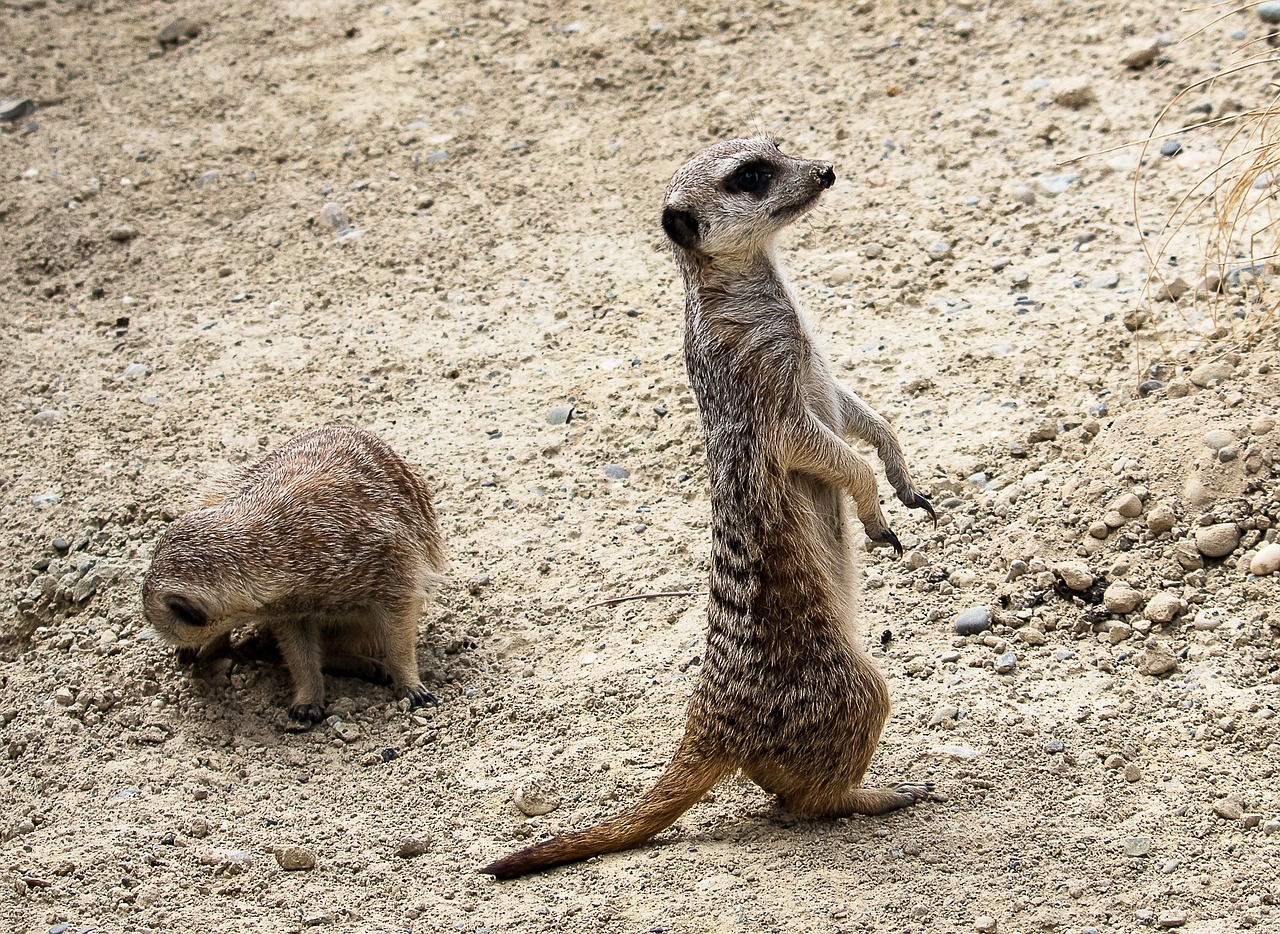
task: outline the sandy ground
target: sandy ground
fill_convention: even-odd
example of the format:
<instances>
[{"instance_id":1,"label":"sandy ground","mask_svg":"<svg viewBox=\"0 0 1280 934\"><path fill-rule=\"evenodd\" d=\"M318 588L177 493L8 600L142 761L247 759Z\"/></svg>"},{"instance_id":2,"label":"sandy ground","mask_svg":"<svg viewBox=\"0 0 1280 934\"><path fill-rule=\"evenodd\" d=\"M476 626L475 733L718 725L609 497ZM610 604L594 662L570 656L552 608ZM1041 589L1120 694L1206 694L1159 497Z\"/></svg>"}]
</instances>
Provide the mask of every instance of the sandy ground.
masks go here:
<instances>
[{"instance_id":1,"label":"sandy ground","mask_svg":"<svg viewBox=\"0 0 1280 934\"><path fill-rule=\"evenodd\" d=\"M1214 74L1264 28L1248 10L1128 69L1129 45L1182 36L1212 17L1151 3L774 3L763 5L285 2L224 4L13 0L0 4L0 97L32 97L39 109L0 131L0 574L0 926L19 932L162 931L1053 932L1280 930L1280 604L1277 579L1248 573L1279 521L1276 340L1211 355L1151 335L1173 306L1139 315L1146 264L1131 205L1133 150L1058 162L1139 138L1180 87ZM656 220L664 183L684 158L718 138L771 130L793 154L834 161L840 180L783 251L841 377L896 425L916 475L941 512L937 530L885 497L908 554L867 553L860 630L890 682L895 705L871 777L935 781L936 799L882 819L796 821L745 781L725 783L651 846L504 885L475 870L518 844L615 813L652 782L674 749L700 651L704 596L591 605L619 594L705 588L709 501L696 413L682 367L681 289ZM422 669L441 706L410 714L381 687L331 678L331 722L302 734L285 729L286 674L275 664L247 661L197 678L152 637L140 615L138 588L156 538L205 483L308 427L337 422L375 430L432 477L451 560L450 579L421 624ZM1142 223L1153 228L1204 171L1213 141L1189 136L1177 157L1147 152ZM1248 73L1192 95L1171 116L1205 100L1216 113L1264 101L1269 74ZM531 819L512 804L518 788L559 806ZM303 847L316 868L286 872L274 853ZM186 16L195 38L161 47L159 32ZM985 633L957 635L955 619L968 609L989 620ZM1160 267L1198 282L1194 250ZM1179 304L1201 330L1207 303L1191 291ZM546 417L572 404L568 425Z\"/></svg>"}]
</instances>

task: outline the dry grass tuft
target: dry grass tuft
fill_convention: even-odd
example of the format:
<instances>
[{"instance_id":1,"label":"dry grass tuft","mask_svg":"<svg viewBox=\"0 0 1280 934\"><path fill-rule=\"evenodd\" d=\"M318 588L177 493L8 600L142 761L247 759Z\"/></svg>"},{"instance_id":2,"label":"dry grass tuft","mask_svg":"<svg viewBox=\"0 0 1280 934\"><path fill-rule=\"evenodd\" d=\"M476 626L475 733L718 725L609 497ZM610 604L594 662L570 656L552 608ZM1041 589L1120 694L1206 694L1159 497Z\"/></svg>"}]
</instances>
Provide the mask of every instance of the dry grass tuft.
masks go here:
<instances>
[{"instance_id":1,"label":"dry grass tuft","mask_svg":"<svg viewBox=\"0 0 1280 934\"><path fill-rule=\"evenodd\" d=\"M1164 222L1143 243L1150 264L1144 290L1149 302L1151 335L1165 359L1177 359L1190 349L1222 353L1247 347L1276 332L1280 297L1280 137L1280 53L1274 46L1280 36L1268 36L1237 49L1237 60L1218 73L1186 87L1164 108L1142 146L1132 190L1134 220L1143 231L1144 178L1142 165L1151 149L1170 137L1196 141L1207 171L1180 197ZM1170 118L1191 95L1211 92L1215 85L1242 74L1265 80L1265 103L1254 108L1237 107L1198 124L1169 131ZM1239 13L1253 14L1257 2L1241 8L1234 4L1197 33ZM1222 9L1226 2L1202 9Z\"/></svg>"}]
</instances>

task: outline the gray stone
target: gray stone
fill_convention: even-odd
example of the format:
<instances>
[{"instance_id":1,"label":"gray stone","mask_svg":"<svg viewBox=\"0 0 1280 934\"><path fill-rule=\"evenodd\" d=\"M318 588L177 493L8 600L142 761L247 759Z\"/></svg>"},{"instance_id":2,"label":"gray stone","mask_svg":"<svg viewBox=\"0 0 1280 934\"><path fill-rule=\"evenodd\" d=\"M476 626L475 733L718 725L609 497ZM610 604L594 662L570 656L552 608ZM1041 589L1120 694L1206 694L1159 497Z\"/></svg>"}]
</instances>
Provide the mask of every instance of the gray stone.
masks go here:
<instances>
[{"instance_id":1,"label":"gray stone","mask_svg":"<svg viewBox=\"0 0 1280 934\"><path fill-rule=\"evenodd\" d=\"M564 425L571 421L574 413L574 405L565 404L556 406L549 410L546 419L547 423L554 426L559 426Z\"/></svg>"},{"instance_id":2,"label":"gray stone","mask_svg":"<svg viewBox=\"0 0 1280 934\"><path fill-rule=\"evenodd\" d=\"M1256 8L1257 13L1262 22L1269 24L1280 24L1280 2L1265 2L1258 5Z\"/></svg>"},{"instance_id":3,"label":"gray stone","mask_svg":"<svg viewBox=\"0 0 1280 934\"><path fill-rule=\"evenodd\" d=\"M1063 753L1065 749L1065 743L1059 739L1051 739L1045 742L1044 749L1046 753L1053 754Z\"/></svg>"},{"instance_id":4,"label":"gray stone","mask_svg":"<svg viewBox=\"0 0 1280 934\"><path fill-rule=\"evenodd\" d=\"M274 853L275 857L280 866L287 871L304 871L316 868L317 862L315 855L308 849L297 845L275 847Z\"/></svg>"},{"instance_id":5,"label":"gray stone","mask_svg":"<svg viewBox=\"0 0 1280 934\"><path fill-rule=\"evenodd\" d=\"M620 465L614 464L608 464L603 467L603 471L607 478L618 480L627 479L630 475L630 471Z\"/></svg>"},{"instance_id":6,"label":"gray stone","mask_svg":"<svg viewBox=\"0 0 1280 934\"><path fill-rule=\"evenodd\" d=\"M1090 287L1096 289L1114 289L1118 287L1119 283L1119 277L1117 273L1113 272L1108 272L1097 277L1090 282Z\"/></svg>"},{"instance_id":7,"label":"gray stone","mask_svg":"<svg viewBox=\"0 0 1280 934\"><path fill-rule=\"evenodd\" d=\"M1135 783L1141 780L1143 776L1141 770L1137 764L1131 762L1125 765L1124 772L1124 777L1127 783Z\"/></svg>"},{"instance_id":8,"label":"gray stone","mask_svg":"<svg viewBox=\"0 0 1280 934\"><path fill-rule=\"evenodd\" d=\"M1181 152L1183 147L1180 141L1175 139L1171 139L1163 142L1159 149L1160 154L1167 157L1175 156Z\"/></svg>"},{"instance_id":9,"label":"gray stone","mask_svg":"<svg viewBox=\"0 0 1280 934\"><path fill-rule=\"evenodd\" d=\"M1185 911L1179 910L1167 910L1159 913L1156 920L1157 927L1164 929L1168 929L1180 927L1186 924L1187 920L1187 915Z\"/></svg>"},{"instance_id":10,"label":"gray stone","mask_svg":"<svg viewBox=\"0 0 1280 934\"><path fill-rule=\"evenodd\" d=\"M352 227L349 219L340 205L335 202L328 202L322 207L321 217L325 224L336 230L344 231Z\"/></svg>"},{"instance_id":11,"label":"gray stone","mask_svg":"<svg viewBox=\"0 0 1280 934\"><path fill-rule=\"evenodd\" d=\"M1010 673L1016 669L1018 661L1017 655L1012 651L1008 651L998 656L995 661L995 670L999 673Z\"/></svg>"},{"instance_id":12,"label":"gray stone","mask_svg":"<svg viewBox=\"0 0 1280 934\"><path fill-rule=\"evenodd\" d=\"M990 607L982 606L968 609L960 613L956 618L953 624L953 630L960 635L975 635L990 629Z\"/></svg>"},{"instance_id":13,"label":"gray stone","mask_svg":"<svg viewBox=\"0 0 1280 934\"><path fill-rule=\"evenodd\" d=\"M1221 523L1199 528L1195 531L1195 544L1198 551L1207 557L1216 558L1224 557L1234 551L1240 543L1240 531L1235 523Z\"/></svg>"},{"instance_id":14,"label":"gray stone","mask_svg":"<svg viewBox=\"0 0 1280 934\"><path fill-rule=\"evenodd\" d=\"M1280 569L1280 542L1272 542L1259 550L1250 563L1250 572L1255 575L1262 576L1273 574Z\"/></svg>"}]
</instances>

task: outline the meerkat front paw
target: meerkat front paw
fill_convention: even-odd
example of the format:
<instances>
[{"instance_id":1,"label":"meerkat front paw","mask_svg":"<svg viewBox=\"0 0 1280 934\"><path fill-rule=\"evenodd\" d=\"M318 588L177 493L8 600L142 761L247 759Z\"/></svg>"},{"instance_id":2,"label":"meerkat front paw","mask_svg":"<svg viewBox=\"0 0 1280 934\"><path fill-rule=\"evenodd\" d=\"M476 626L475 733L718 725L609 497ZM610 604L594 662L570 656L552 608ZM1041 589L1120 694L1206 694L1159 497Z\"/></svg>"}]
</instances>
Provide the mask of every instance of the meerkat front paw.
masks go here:
<instances>
[{"instance_id":1,"label":"meerkat front paw","mask_svg":"<svg viewBox=\"0 0 1280 934\"><path fill-rule=\"evenodd\" d=\"M439 706L439 702L435 695L419 682L418 684L402 691L401 696L410 701L410 708L414 709L429 706Z\"/></svg>"},{"instance_id":2,"label":"meerkat front paw","mask_svg":"<svg viewBox=\"0 0 1280 934\"><path fill-rule=\"evenodd\" d=\"M898 493L899 500L909 508L917 508L925 510L932 520L935 528L937 527L937 514L929 499L921 493L912 488Z\"/></svg>"},{"instance_id":3,"label":"meerkat front paw","mask_svg":"<svg viewBox=\"0 0 1280 934\"><path fill-rule=\"evenodd\" d=\"M325 712L323 706L316 704L293 704L288 709L288 715L294 721L308 725L321 722L325 719Z\"/></svg>"}]
</instances>

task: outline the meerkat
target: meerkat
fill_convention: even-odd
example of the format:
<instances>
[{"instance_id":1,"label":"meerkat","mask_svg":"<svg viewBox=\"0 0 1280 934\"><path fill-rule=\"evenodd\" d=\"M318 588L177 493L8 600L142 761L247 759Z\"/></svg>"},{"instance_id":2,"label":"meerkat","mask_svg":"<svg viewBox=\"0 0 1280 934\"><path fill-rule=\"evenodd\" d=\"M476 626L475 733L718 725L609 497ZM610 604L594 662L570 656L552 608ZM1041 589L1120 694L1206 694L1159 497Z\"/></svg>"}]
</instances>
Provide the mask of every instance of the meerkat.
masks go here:
<instances>
[{"instance_id":1,"label":"meerkat","mask_svg":"<svg viewBox=\"0 0 1280 934\"><path fill-rule=\"evenodd\" d=\"M503 879L634 846L670 826L719 781L739 769L796 814L819 817L888 813L926 798L932 783L913 782L873 788L860 786L891 708L886 681L857 643L853 613L856 568L850 550L846 494L852 496L869 537L898 545L880 510L873 471L845 442L852 435L875 445L900 500L934 514L928 500L912 483L901 448L889 424L834 379L774 252L779 232L810 209L836 179L831 164L788 157L768 138L727 141L706 149L677 171L666 193L661 220L684 278L686 294L685 362L703 421L712 496L712 541L708 625L701 674L688 707L685 735L666 771L637 804L599 825L540 843L493 862L481 871Z\"/></svg>"},{"instance_id":2,"label":"meerkat","mask_svg":"<svg viewBox=\"0 0 1280 934\"><path fill-rule=\"evenodd\" d=\"M325 719L323 671L390 684L415 707L438 702L420 681L416 651L417 623L426 599L439 583L444 566L443 548L430 488L420 473L377 437L356 428L328 427L299 434L259 461L215 486L196 510L175 521L158 541L142 590L144 616L161 637L177 646L184 660L206 660L227 650L233 631L250 623L273 635L293 681L288 716L306 725Z\"/></svg>"}]
</instances>

